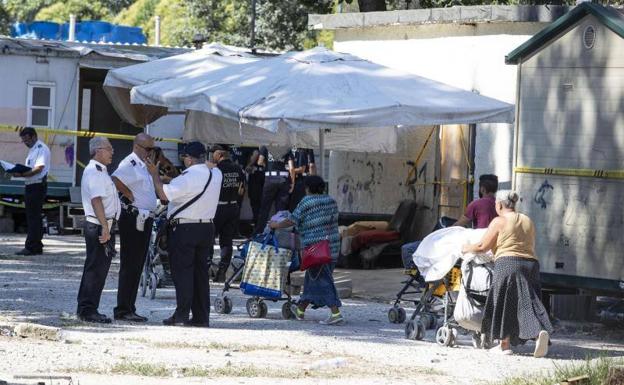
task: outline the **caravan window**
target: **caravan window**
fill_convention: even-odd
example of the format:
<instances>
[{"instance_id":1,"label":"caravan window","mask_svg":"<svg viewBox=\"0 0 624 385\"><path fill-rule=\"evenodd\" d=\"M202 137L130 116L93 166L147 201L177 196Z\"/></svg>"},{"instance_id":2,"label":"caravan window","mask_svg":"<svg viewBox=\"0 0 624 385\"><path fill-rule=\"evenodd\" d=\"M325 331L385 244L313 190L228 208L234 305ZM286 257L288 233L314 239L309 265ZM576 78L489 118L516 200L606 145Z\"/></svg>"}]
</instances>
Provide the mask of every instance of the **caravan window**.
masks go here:
<instances>
[{"instance_id":1,"label":"caravan window","mask_svg":"<svg viewBox=\"0 0 624 385\"><path fill-rule=\"evenodd\" d=\"M54 118L55 83L43 82L28 82L28 108L27 125L37 127L52 127Z\"/></svg>"}]
</instances>

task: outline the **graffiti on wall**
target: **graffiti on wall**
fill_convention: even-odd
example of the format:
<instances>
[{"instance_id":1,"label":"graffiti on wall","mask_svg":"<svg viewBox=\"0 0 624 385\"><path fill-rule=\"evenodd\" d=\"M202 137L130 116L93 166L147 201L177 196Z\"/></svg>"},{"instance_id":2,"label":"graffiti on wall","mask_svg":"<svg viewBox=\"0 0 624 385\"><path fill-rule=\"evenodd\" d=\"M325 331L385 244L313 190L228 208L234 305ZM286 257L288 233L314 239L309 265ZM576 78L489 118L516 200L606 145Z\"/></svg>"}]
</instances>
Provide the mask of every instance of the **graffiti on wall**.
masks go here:
<instances>
[{"instance_id":1,"label":"graffiti on wall","mask_svg":"<svg viewBox=\"0 0 624 385\"><path fill-rule=\"evenodd\" d=\"M534 202L538 204L542 209L546 209L551 204L554 187L546 179L537 191L534 196Z\"/></svg>"}]
</instances>

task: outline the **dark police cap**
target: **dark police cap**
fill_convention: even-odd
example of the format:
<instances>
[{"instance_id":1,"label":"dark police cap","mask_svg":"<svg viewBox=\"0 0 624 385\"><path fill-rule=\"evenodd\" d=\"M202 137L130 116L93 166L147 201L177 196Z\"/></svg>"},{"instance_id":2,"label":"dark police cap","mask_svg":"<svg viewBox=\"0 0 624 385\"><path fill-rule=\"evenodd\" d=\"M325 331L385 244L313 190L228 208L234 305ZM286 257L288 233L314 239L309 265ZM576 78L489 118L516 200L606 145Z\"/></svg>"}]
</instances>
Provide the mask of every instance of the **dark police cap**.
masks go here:
<instances>
[{"instance_id":1,"label":"dark police cap","mask_svg":"<svg viewBox=\"0 0 624 385\"><path fill-rule=\"evenodd\" d=\"M206 155L206 150L205 146L201 143L196 141L194 142L189 142L189 143L185 145L184 149L182 151L182 155L187 155L195 158L199 158Z\"/></svg>"}]
</instances>

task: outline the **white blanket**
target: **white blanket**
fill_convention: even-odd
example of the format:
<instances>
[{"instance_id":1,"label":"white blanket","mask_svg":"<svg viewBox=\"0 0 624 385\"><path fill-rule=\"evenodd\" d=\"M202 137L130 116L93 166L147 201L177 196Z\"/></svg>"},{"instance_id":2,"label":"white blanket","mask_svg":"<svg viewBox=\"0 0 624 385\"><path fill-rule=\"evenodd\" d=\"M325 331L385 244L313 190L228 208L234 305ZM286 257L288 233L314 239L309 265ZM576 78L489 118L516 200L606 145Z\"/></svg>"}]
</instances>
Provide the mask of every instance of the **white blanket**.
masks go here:
<instances>
[{"instance_id":1,"label":"white blanket","mask_svg":"<svg viewBox=\"0 0 624 385\"><path fill-rule=\"evenodd\" d=\"M425 237L413 255L413 259L420 272L425 278L425 282L433 282L441 279L447 274L460 258L470 259L476 256L471 253L462 255L461 250L463 245L469 243L473 244L477 243L481 240L487 229L468 229L461 227L448 227L434 232ZM491 259L491 251L487 251L485 259Z\"/></svg>"}]
</instances>

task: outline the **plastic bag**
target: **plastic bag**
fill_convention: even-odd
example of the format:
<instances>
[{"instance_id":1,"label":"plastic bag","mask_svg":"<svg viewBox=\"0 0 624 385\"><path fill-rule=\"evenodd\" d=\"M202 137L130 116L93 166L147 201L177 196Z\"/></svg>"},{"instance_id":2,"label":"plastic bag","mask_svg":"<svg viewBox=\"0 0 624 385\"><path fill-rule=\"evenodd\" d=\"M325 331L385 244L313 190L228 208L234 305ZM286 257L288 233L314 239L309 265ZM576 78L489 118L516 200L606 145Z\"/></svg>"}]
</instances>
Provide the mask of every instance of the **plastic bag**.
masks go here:
<instances>
[{"instance_id":1,"label":"plastic bag","mask_svg":"<svg viewBox=\"0 0 624 385\"><path fill-rule=\"evenodd\" d=\"M268 234L262 243L252 241L249 245L242 277L240 287L244 294L268 298L280 298L286 280L288 267L292 260L293 252L291 249L277 247L277 240L272 234Z\"/></svg>"}]
</instances>

